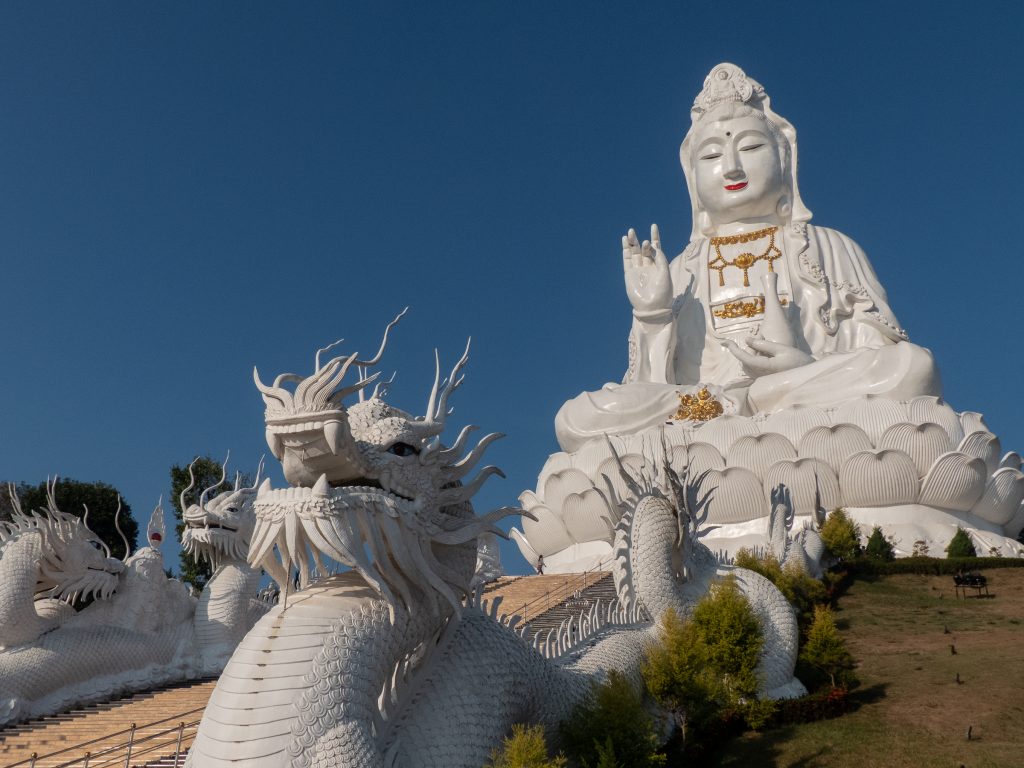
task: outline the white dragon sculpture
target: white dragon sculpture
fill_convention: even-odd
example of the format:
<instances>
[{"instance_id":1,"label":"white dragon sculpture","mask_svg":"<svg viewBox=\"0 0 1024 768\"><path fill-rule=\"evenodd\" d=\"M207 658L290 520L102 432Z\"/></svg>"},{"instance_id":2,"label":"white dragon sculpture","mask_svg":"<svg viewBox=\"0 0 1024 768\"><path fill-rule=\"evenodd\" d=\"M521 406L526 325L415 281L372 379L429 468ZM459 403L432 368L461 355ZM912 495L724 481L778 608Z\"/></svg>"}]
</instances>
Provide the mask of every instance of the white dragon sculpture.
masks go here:
<instances>
[{"instance_id":1,"label":"white dragon sculpture","mask_svg":"<svg viewBox=\"0 0 1024 768\"><path fill-rule=\"evenodd\" d=\"M51 483L47 510L26 516L15 503L14 521L0 528L0 625L3 629L0 657L0 726L168 683L219 673L242 636L270 606L254 599L260 575L245 560L255 518L252 508L256 487L236 488L209 500L210 488L186 512L186 548L216 561L216 571L197 601L180 581L167 577L159 545L164 539L163 511L159 505L151 517L147 537L151 545L140 548L123 562L110 557L108 548L81 519L58 510ZM91 594L99 599L77 613L68 603ZM49 593L62 600L38 599Z\"/></svg>"},{"instance_id":2,"label":"white dragon sculpture","mask_svg":"<svg viewBox=\"0 0 1024 768\"><path fill-rule=\"evenodd\" d=\"M250 566L247 560L248 551L255 524L253 505L263 466L261 461L252 487L243 487L237 474L233 490L210 498L210 493L225 481L228 461L224 462L220 483L203 491L195 504L187 505L186 495L195 488L194 463L189 468L191 484L181 492L180 501L185 527L182 539L182 549L195 557L208 560L214 572L200 594L193 622L203 675L220 674L238 644L259 618L270 609L271 604L256 597L262 575L260 569Z\"/></svg>"},{"instance_id":3,"label":"white dragon sculpture","mask_svg":"<svg viewBox=\"0 0 1024 768\"><path fill-rule=\"evenodd\" d=\"M756 574L720 564L697 539L709 499L696 497L697 479L675 478L671 495L643 475L629 478L633 496L615 515L620 554L615 566L621 598L617 605L597 606L554 633L528 640L519 619L497 620L497 604L486 606L469 593L479 536L515 510L505 508L477 517L468 502L486 478L500 470L487 466L465 485L461 484L498 434L486 435L472 450L464 451L472 427L465 427L450 448L440 443L451 393L461 384L464 354L443 384L438 371L424 417L414 417L384 402L379 386L368 399L363 390L378 377L364 372L379 361L387 341L386 331L380 351L369 361L352 354L317 363L311 377L283 373L269 387L254 376L266 404L267 439L292 487L274 490L266 480L255 501L257 523L249 559L273 572L284 592L281 603L255 625L232 656L210 700L186 765L196 768L285 768L480 767L515 722L540 722L554 730L610 670L619 670L638 683L643 655L657 633L652 617L671 607L685 614L716 576L732 572L751 600L767 635L761 669L766 696L792 696L805 690L792 675L797 651L797 618L779 591ZM310 572L328 573L323 558L349 566L350 571L309 583ZM297 565L304 588L288 596L288 575ZM357 382L343 387L345 373L354 368L363 372ZM343 399L358 392L360 401L346 407Z\"/></svg>"}]
</instances>

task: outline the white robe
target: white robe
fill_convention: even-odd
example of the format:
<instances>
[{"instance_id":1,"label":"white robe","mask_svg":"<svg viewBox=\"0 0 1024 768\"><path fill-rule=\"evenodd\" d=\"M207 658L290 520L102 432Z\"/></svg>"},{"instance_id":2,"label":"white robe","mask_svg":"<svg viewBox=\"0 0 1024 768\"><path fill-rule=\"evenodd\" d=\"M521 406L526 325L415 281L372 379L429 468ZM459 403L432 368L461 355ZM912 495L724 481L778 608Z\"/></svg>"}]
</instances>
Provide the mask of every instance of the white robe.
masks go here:
<instances>
[{"instance_id":1,"label":"white robe","mask_svg":"<svg viewBox=\"0 0 1024 768\"><path fill-rule=\"evenodd\" d=\"M630 434L666 421L679 405L678 393L692 391L707 384L729 413L773 412L794 405L832 406L868 393L900 400L920 395L941 395L941 381L929 351L910 343L887 303L886 294L863 251L852 240L835 230L804 224L785 229L783 257L791 300L786 310L799 347L813 356L815 361L794 369L750 380L733 354L721 344L726 339L740 340L757 329L756 322L716 329L710 309L708 268L711 246L706 238L695 239L670 265L674 299L670 321L634 319L629 341L630 366L622 384L608 384L596 393L585 392L565 404L555 418L556 434L564 451L575 451L588 440L606 434Z\"/></svg>"}]
</instances>

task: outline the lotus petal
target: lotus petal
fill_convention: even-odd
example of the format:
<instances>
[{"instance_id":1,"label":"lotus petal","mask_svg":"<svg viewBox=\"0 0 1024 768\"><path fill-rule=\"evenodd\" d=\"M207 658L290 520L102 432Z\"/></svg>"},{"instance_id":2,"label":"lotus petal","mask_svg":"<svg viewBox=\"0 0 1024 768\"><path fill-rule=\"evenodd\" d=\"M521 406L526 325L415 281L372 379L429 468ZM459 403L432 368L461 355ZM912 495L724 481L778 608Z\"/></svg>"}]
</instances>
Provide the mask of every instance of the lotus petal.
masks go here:
<instances>
[{"instance_id":1,"label":"lotus petal","mask_svg":"<svg viewBox=\"0 0 1024 768\"><path fill-rule=\"evenodd\" d=\"M697 436L698 431L687 422L673 422L664 426L664 433L666 438L666 442L671 446L683 446L691 444L702 439Z\"/></svg>"},{"instance_id":2,"label":"lotus petal","mask_svg":"<svg viewBox=\"0 0 1024 768\"><path fill-rule=\"evenodd\" d=\"M776 433L764 433L757 435L749 435L741 437L733 444L729 450L726 462L728 466L737 466L749 468L759 479L763 480L769 467L777 461L785 459L795 459L797 455L796 449L786 437Z\"/></svg>"},{"instance_id":3,"label":"lotus petal","mask_svg":"<svg viewBox=\"0 0 1024 768\"><path fill-rule=\"evenodd\" d=\"M592 541L605 541L612 544L613 534L610 522L605 521L612 513L601 493L594 487L580 494L573 493L567 496L562 507L562 519L572 539L577 543Z\"/></svg>"},{"instance_id":4,"label":"lotus petal","mask_svg":"<svg viewBox=\"0 0 1024 768\"><path fill-rule=\"evenodd\" d=\"M990 432L973 432L964 437L956 450L985 460L989 475L997 471L1001 447L999 438Z\"/></svg>"},{"instance_id":5,"label":"lotus petal","mask_svg":"<svg viewBox=\"0 0 1024 768\"><path fill-rule=\"evenodd\" d=\"M837 471L851 455L860 451L870 450L874 447L868 435L860 428L852 424L840 423L830 426L821 426L813 428L806 433L801 440L798 449L798 455L803 458L816 458L822 460Z\"/></svg>"},{"instance_id":6,"label":"lotus petal","mask_svg":"<svg viewBox=\"0 0 1024 768\"><path fill-rule=\"evenodd\" d=\"M536 552L545 556L558 552L570 546L574 541L560 518L547 507L540 506L530 510L537 519L533 520L526 517L521 518L524 536Z\"/></svg>"},{"instance_id":7,"label":"lotus petal","mask_svg":"<svg viewBox=\"0 0 1024 768\"><path fill-rule=\"evenodd\" d=\"M543 496L544 504L553 510L561 510L564 500L570 493L580 493L594 486L589 477L579 470L570 468L561 470L556 473L548 475L543 482Z\"/></svg>"},{"instance_id":8,"label":"lotus petal","mask_svg":"<svg viewBox=\"0 0 1024 768\"><path fill-rule=\"evenodd\" d=\"M838 478L834 470L822 461L811 458L800 458L793 460L785 460L774 463L766 472L763 485L765 497L769 497L772 489L783 483L790 490L795 514L799 516L807 515L813 518L817 511L816 500L820 500L821 506L826 512L843 505Z\"/></svg>"},{"instance_id":9,"label":"lotus petal","mask_svg":"<svg viewBox=\"0 0 1024 768\"><path fill-rule=\"evenodd\" d=\"M872 446L878 446L881 438L885 431L894 425L907 421L908 417L906 404L881 396L870 394L842 404L834 411L834 422L854 424L864 430L872 442Z\"/></svg>"},{"instance_id":10,"label":"lotus petal","mask_svg":"<svg viewBox=\"0 0 1024 768\"><path fill-rule=\"evenodd\" d=\"M519 499L521 507L526 510L530 510L543 503L533 491L525 490L519 495Z\"/></svg>"},{"instance_id":11,"label":"lotus petal","mask_svg":"<svg viewBox=\"0 0 1024 768\"><path fill-rule=\"evenodd\" d=\"M921 484L919 503L926 505L958 511L970 511L980 499L985 488L988 475L985 463L982 459L954 451L939 456L928 471Z\"/></svg>"},{"instance_id":12,"label":"lotus petal","mask_svg":"<svg viewBox=\"0 0 1024 768\"><path fill-rule=\"evenodd\" d=\"M572 463L574 468L579 470L593 480L598 477L597 472L602 463L612 455L608 446L608 442L604 440L591 440L572 456ZM619 454L627 452L619 450Z\"/></svg>"},{"instance_id":13,"label":"lotus petal","mask_svg":"<svg viewBox=\"0 0 1024 768\"><path fill-rule=\"evenodd\" d=\"M982 497L972 512L978 516L997 525L1004 526L1014 518L1024 498L1024 475L1018 470L1010 468L997 469L990 479Z\"/></svg>"},{"instance_id":14,"label":"lotus petal","mask_svg":"<svg viewBox=\"0 0 1024 768\"><path fill-rule=\"evenodd\" d=\"M709 489L714 489L711 497L708 521L709 525L729 523L738 523L766 517L768 513L767 501L760 481L750 470L739 467L728 467L722 470L712 470L701 487L701 493Z\"/></svg>"},{"instance_id":15,"label":"lotus petal","mask_svg":"<svg viewBox=\"0 0 1024 768\"><path fill-rule=\"evenodd\" d=\"M1017 512L1006 525L1004 529L1006 536L1015 540L1019 540L1020 533L1024 527L1024 503L1023 501Z\"/></svg>"},{"instance_id":16,"label":"lotus petal","mask_svg":"<svg viewBox=\"0 0 1024 768\"><path fill-rule=\"evenodd\" d=\"M857 507L877 507L915 503L919 494L919 484L917 468L910 456L901 451L893 449L861 451L850 456L841 467L839 474L839 482L845 504Z\"/></svg>"},{"instance_id":17,"label":"lotus petal","mask_svg":"<svg viewBox=\"0 0 1024 768\"><path fill-rule=\"evenodd\" d=\"M563 452L555 452L549 456L541 470L540 477L544 477L572 467L572 458L570 454Z\"/></svg>"},{"instance_id":18,"label":"lotus petal","mask_svg":"<svg viewBox=\"0 0 1024 768\"><path fill-rule=\"evenodd\" d=\"M977 431L991 432L984 420L983 414L971 411L965 411L960 414L960 419L963 429L963 433L967 435Z\"/></svg>"},{"instance_id":19,"label":"lotus petal","mask_svg":"<svg viewBox=\"0 0 1024 768\"><path fill-rule=\"evenodd\" d=\"M726 465L725 460L715 447L707 443L698 442L687 446L676 446L672 448L672 466L677 472L681 472L689 465L691 476L696 476L709 469L723 469Z\"/></svg>"},{"instance_id":20,"label":"lotus petal","mask_svg":"<svg viewBox=\"0 0 1024 768\"><path fill-rule=\"evenodd\" d=\"M513 527L510 531L510 537L517 545L522 555L531 565L535 565L538 559L539 554L530 544L521 532L517 529Z\"/></svg>"},{"instance_id":21,"label":"lotus petal","mask_svg":"<svg viewBox=\"0 0 1024 768\"><path fill-rule=\"evenodd\" d=\"M713 444L724 457L728 452L728 448L741 436L758 434L758 424L747 417L730 414L726 414L706 423L696 431L696 436L699 441Z\"/></svg>"},{"instance_id":22,"label":"lotus petal","mask_svg":"<svg viewBox=\"0 0 1024 768\"><path fill-rule=\"evenodd\" d=\"M1003 456L999 463L999 468L1006 468L1021 469L1021 457L1016 451L1010 451Z\"/></svg>"},{"instance_id":23,"label":"lotus petal","mask_svg":"<svg viewBox=\"0 0 1024 768\"><path fill-rule=\"evenodd\" d=\"M595 479L595 484L603 490L605 486L604 477L608 478L617 495L617 499L612 502L626 500L632 495L621 475L616 458L612 457L602 463L598 470L599 477ZM646 465L643 458L635 453L621 456L621 463L631 475L635 477L639 474L640 469Z\"/></svg>"},{"instance_id":24,"label":"lotus petal","mask_svg":"<svg viewBox=\"0 0 1024 768\"><path fill-rule=\"evenodd\" d=\"M945 428L937 424L928 422L919 424L904 423L893 425L885 431L878 443L878 448L894 448L908 454L913 460L920 476L925 475L938 457L953 450L954 447Z\"/></svg>"},{"instance_id":25,"label":"lotus petal","mask_svg":"<svg viewBox=\"0 0 1024 768\"><path fill-rule=\"evenodd\" d=\"M820 408L809 406L795 405L768 415L761 424L761 432L773 432L783 435L794 445L798 445L806 432L817 426L829 426L832 422L828 414Z\"/></svg>"},{"instance_id":26,"label":"lotus petal","mask_svg":"<svg viewBox=\"0 0 1024 768\"><path fill-rule=\"evenodd\" d=\"M958 414L946 403L940 398L933 396L920 396L914 398L907 403L907 409L909 420L914 423L936 423L943 427L947 432L953 445L957 445L963 438L964 430Z\"/></svg>"}]
</instances>

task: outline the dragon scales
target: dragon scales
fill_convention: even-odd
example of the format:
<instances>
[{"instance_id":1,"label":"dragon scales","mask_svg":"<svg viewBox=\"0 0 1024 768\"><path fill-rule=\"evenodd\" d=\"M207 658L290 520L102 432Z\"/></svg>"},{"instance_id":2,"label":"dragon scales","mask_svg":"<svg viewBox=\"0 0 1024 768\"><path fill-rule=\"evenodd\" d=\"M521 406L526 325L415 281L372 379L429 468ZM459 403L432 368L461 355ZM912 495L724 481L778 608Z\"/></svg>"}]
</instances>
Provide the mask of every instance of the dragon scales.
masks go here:
<instances>
[{"instance_id":1,"label":"dragon scales","mask_svg":"<svg viewBox=\"0 0 1024 768\"><path fill-rule=\"evenodd\" d=\"M442 383L439 366L424 416L414 417L386 403L380 383L367 398L364 390L379 377L365 372L381 360L388 332L376 356L363 361L354 353L317 364L311 377L283 373L268 387L255 376L266 405L267 440L291 487L274 490L265 480L254 503L257 521L248 560L270 571L283 590L282 602L259 621L233 654L210 700L188 759L191 768L479 767L516 722L539 722L554 730L612 669L638 683L641 662L658 629L650 618L670 606L685 614L715 576L731 571L754 603L766 635L762 671L765 695L790 696L804 691L792 673L797 643L795 614L780 593L754 573L721 565L697 539L709 498L696 496L697 479L674 478L680 492L666 494L643 474L630 478L631 498L611 505L622 555L614 565L621 599L614 605L597 606L559 631L528 642L517 618L497 620L497 604L486 605L470 594L478 537L515 510L502 508L483 516L475 516L469 500L496 468L487 467L463 484L497 434L488 435L467 452L468 426L448 448L439 441L449 413L448 399L461 383L465 354ZM288 594L291 569L300 573L300 591ZM327 560L351 569L329 577ZM347 371L362 371L356 382L343 385ZM358 394L358 402L345 406L343 399Z\"/></svg>"}]
</instances>

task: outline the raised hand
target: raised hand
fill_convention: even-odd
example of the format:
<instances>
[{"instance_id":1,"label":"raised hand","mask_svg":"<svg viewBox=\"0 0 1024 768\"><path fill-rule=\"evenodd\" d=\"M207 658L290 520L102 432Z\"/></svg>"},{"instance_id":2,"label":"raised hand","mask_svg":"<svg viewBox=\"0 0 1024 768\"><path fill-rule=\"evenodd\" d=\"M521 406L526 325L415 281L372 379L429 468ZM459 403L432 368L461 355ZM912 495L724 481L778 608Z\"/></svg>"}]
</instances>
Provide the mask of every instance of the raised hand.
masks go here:
<instances>
[{"instance_id":1,"label":"raised hand","mask_svg":"<svg viewBox=\"0 0 1024 768\"><path fill-rule=\"evenodd\" d=\"M763 339L750 338L745 342L755 353L751 353L741 349L733 340L727 340L722 343L738 360L748 375L755 378L792 369L812 362L814 358L798 348Z\"/></svg>"},{"instance_id":2,"label":"raised hand","mask_svg":"<svg viewBox=\"0 0 1024 768\"><path fill-rule=\"evenodd\" d=\"M651 239L640 243L635 230L631 228L622 238L623 260L626 292L635 311L647 313L670 309L672 302L672 288L668 262L661 248L659 227L655 224L651 228Z\"/></svg>"}]
</instances>

